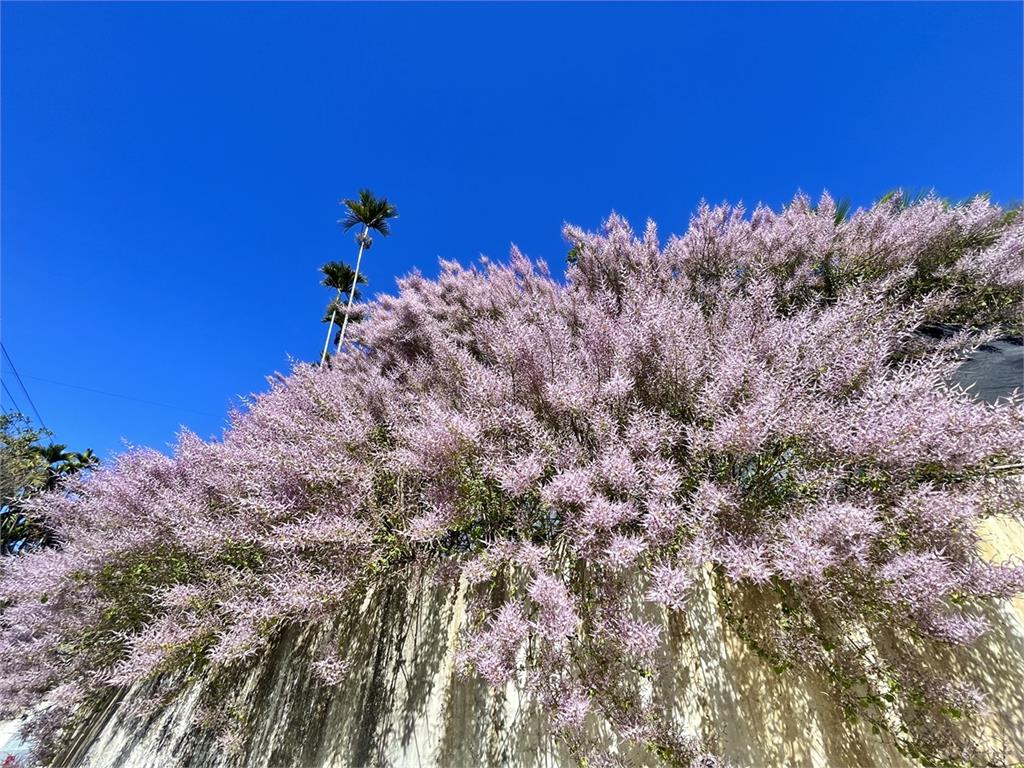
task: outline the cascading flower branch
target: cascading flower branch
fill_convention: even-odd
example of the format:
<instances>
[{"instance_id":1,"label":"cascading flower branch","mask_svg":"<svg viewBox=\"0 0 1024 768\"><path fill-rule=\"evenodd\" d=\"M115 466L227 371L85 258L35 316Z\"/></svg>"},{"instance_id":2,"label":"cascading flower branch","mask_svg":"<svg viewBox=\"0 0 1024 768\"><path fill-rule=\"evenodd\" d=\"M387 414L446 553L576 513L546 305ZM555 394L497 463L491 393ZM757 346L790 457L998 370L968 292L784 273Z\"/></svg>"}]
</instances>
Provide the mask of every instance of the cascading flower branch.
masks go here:
<instances>
[{"instance_id":1,"label":"cascading flower branch","mask_svg":"<svg viewBox=\"0 0 1024 768\"><path fill-rule=\"evenodd\" d=\"M85 711L97 692L175 670L232 670L258 655L286 623L328 620L379 580L416 568L468 584L469 621L458 661L497 687L514 678L551 711L550 722L578 756L597 764L591 737L595 721L673 765L709 759L710 734L678 733L649 691L663 643L664 614L686 611L695 584L710 578L731 629L777 668L820 675L845 711L868 719L904 751L930 763L990 760L968 727L984 693L929 669L927 647L969 644L987 628L978 608L1024 589L1024 566L986 562L979 550L979 524L990 515L1023 516L1024 496L1011 468L1024 450L1024 404L1015 396L990 406L946 381L965 355L1001 326L1019 321L1024 284L1024 220L982 198L953 206L931 196L911 203L896 195L846 218L826 194L817 205L801 195L781 211L701 206L685 234L660 245L653 223L639 237L615 214L597 234L566 226L573 259L562 282L514 250L509 264L443 265L436 281L414 274L399 281L400 292L366 304L367 320L352 332L356 344L328 371L301 364L241 413L218 443L183 434L172 457L139 450L37 502L63 542L59 548L2 560L0 699L9 710L49 697L54 728L67 710ZM327 656L315 663L334 679L346 660Z\"/></svg>"}]
</instances>

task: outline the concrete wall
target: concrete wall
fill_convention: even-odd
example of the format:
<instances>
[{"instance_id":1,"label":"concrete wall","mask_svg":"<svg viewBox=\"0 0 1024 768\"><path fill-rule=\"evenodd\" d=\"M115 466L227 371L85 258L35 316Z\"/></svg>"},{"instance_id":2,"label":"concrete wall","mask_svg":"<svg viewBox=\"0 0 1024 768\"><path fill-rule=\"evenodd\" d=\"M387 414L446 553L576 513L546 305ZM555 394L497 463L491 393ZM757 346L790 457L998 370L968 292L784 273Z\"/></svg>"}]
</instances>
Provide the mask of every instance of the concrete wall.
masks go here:
<instances>
[{"instance_id":1,"label":"concrete wall","mask_svg":"<svg viewBox=\"0 0 1024 768\"><path fill-rule=\"evenodd\" d=\"M239 682L249 741L239 755L230 756L212 735L192 726L202 692L202 684L194 686L177 702L157 716L142 720L133 719L126 704L147 692L140 687L117 699L60 763L69 765L124 766L215 766L237 764L248 766L493 765L548 766L565 764L565 754L545 733L535 708L520 702L511 686L507 696L492 696L483 683L459 677L454 670L455 636L463 616L461 591L453 589L446 591L424 581L381 588L366 600L357 613L338 626L287 630L272 652ZM334 687L321 683L309 667L320 644L340 638L354 669L347 679Z\"/></svg>"},{"instance_id":2,"label":"concrete wall","mask_svg":"<svg viewBox=\"0 0 1024 768\"><path fill-rule=\"evenodd\" d=\"M464 616L460 589L443 590L423 580L376 590L354 614L334 627L291 629L253 671L239 681L241 709L250 739L234 756L194 723L204 686L200 681L160 715L133 719L128 705L146 693L141 687L113 700L104 716L93 721L61 764L104 766L305 766L570 766L567 754L547 735L543 717L511 687L494 696L477 680L458 677L453 667L454 642ZM726 627L709 582L704 584L686 613L668 617L666 657L654 693L668 705L674 719L692 727L714 724L724 755L737 766L913 766L866 727L848 725L823 693L823 686L795 673L776 674ZM995 629L975 647L935 661L975 678L991 694L995 712L987 725L989 741L999 745L1007 764L1024 761L1024 598L1000 603L989 612ZM319 682L309 668L320 644L339 637L355 664L349 678L335 687ZM998 520L986 532L988 552L1000 561L1013 552L1024 553L1024 529L1012 521Z\"/></svg>"}]
</instances>

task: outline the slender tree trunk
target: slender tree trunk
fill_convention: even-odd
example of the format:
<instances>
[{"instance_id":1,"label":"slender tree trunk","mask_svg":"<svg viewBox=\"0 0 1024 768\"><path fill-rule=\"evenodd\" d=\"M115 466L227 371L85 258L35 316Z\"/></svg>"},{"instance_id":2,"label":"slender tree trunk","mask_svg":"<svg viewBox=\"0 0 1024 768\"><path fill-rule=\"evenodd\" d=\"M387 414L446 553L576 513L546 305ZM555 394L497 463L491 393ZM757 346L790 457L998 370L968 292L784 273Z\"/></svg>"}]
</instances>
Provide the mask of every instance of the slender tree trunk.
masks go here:
<instances>
[{"instance_id":1,"label":"slender tree trunk","mask_svg":"<svg viewBox=\"0 0 1024 768\"><path fill-rule=\"evenodd\" d=\"M360 241L360 245L353 279L338 341L335 351L336 356L339 352L343 344L352 306L358 280L361 261L365 245L365 240L368 235L369 227L365 225Z\"/></svg>"},{"instance_id":2,"label":"slender tree trunk","mask_svg":"<svg viewBox=\"0 0 1024 768\"><path fill-rule=\"evenodd\" d=\"M337 311L336 306L332 311L332 313L328 331L324 346L320 363L321 369L324 365L326 360L330 340ZM341 293L340 288L336 298L340 299Z\"/></svg>"}]
</instances>

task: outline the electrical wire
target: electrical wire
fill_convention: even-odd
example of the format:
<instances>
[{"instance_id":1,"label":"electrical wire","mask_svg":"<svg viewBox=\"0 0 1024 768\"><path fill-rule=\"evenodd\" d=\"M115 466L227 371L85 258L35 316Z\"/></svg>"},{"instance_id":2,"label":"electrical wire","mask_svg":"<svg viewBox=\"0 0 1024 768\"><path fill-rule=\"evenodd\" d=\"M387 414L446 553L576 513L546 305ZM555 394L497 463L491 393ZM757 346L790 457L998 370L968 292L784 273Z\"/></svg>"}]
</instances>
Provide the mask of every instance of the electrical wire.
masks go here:
<instances>
[{"instance_id":1,"label":"electrical wire","mask_svg":"<svg viewBox=\"0 0 1024 768\"><path fill-rule=\"evenodd\" d=\"M111 397L135 402L169 409L182 411L204 416L218 418L218 415L184 407L121 394L50 379L26 374L25 378L33 380L70 388Z\"/></svg>"},{"instance_id":2,"label":"electrical wire","mask_svg":"<svg viewBox=\"0 0 1024 768\"><path fill-rule=\"evenodd\" d=\"M16 412L21 413L21 409L20 407L5 383L0 378L0 386L2 386L3 391L7 393L9 399L14 407Z\"/></svg>"},{"instance_id":3,"label":"electrical wire","mask_svg":"<svg viewBox=\"0 0 1024 768\"><path fill-rule=\"evenodd\" d=\"M22 379L5 346L0 341L0 350L11 368L35 415L43 429L47 429L46 425L22 380ZM9 389L8 394L10 395Z\"/></svg>"}]
</instances>

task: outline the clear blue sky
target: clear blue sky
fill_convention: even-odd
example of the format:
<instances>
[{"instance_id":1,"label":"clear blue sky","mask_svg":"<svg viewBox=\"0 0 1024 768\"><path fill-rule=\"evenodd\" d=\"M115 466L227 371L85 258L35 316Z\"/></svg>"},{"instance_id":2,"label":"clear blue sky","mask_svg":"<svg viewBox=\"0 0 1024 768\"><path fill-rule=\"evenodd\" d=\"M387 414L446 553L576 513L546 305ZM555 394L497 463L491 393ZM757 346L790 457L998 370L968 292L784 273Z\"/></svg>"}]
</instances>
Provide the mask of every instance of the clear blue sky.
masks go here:
<instances>
[{"instance_id":1,"label":"clear blue sky","mask_svg":"<svg viewBox=\"0 0 1024 768\"><path fill-rule=\"evenodd\" d=\"M1021 3L676 5L57 4L4 2L2 9L2 338L44 419L60 441L109 456L126 441L165 449L183 423L205 437L220 434L229 404L266 387L265 375L289 369L289 356L314 360L324 340L321 311L330 296L318 283L318 265L333 258L354 259L353 238L337 229L338 200L365 185L392 199L402 212L391 237L374 245L367 266L372 291L392 291L395 277L415 267L433 275L438 255L469 262L481 253L505 259L510 243L561 266L565 251L559 228L565 219L593 229L613 208L639 224L653 216L664 234L682 231L699 200L785 203L799 188L817 196L823 189L865 205L892 187L932 188L954 199L987 190L1000 202L1018 201L1022 192L1022 7ZM69 384L173 406L165 407L69 388ZM5 362L2 378L25 409L25 399Z\"/></svg>"}]
</instances>

